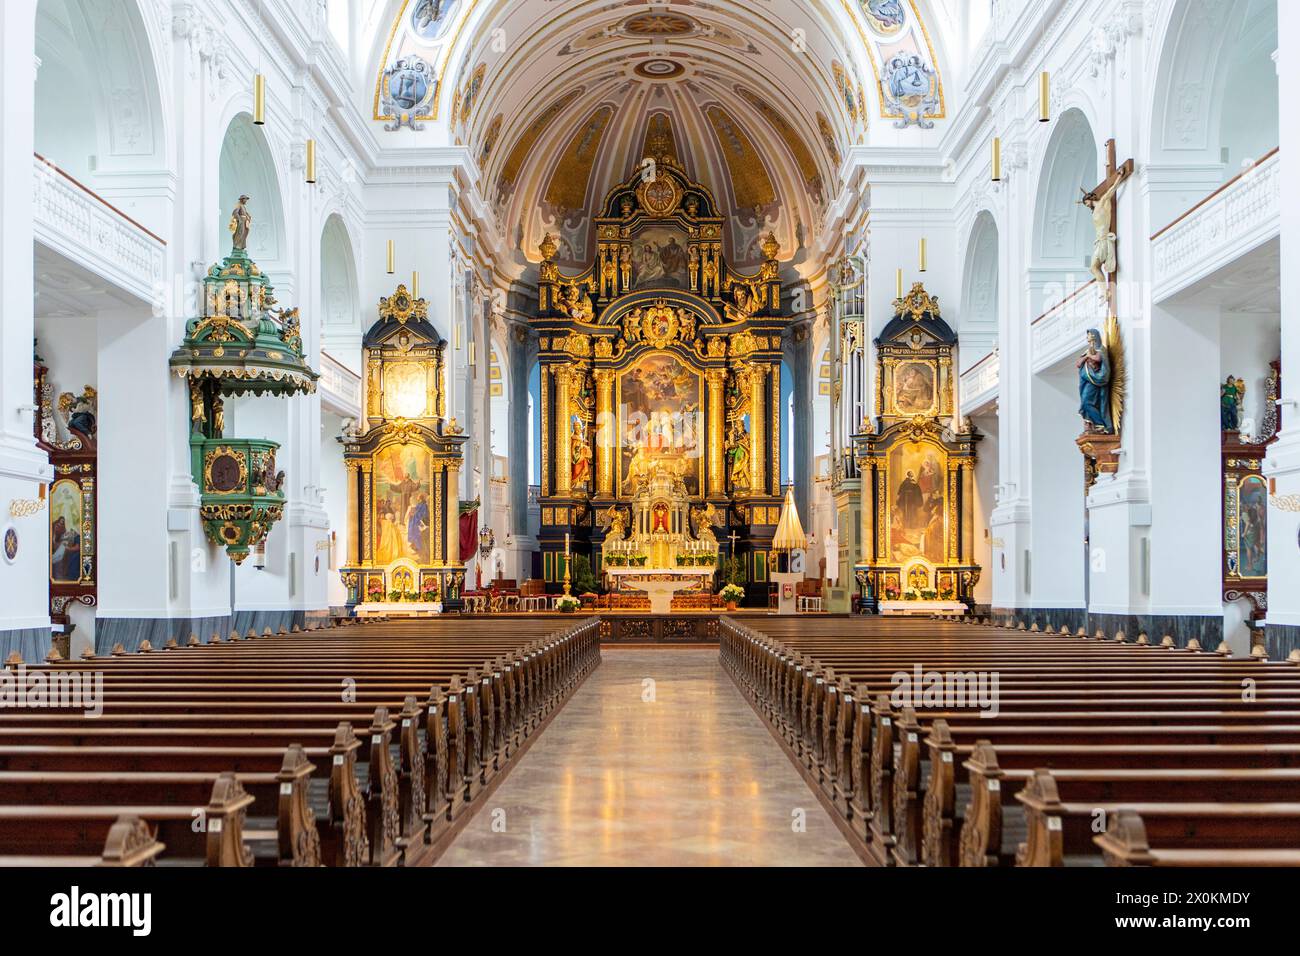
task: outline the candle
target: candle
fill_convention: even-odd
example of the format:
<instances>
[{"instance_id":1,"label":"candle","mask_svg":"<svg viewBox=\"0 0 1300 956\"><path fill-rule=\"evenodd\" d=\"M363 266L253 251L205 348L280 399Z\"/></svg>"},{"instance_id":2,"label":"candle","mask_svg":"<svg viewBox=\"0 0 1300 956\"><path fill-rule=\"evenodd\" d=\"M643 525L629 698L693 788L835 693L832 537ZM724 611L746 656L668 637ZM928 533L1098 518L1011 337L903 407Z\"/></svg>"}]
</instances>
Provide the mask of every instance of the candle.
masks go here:
<instances>
[{"instance_id":1,"label":"candle","mask_svg":"<svg viewBox=\"0 0 1300 956\"><path fill-rule=\"evenodd\" d=\"M570 535L567 531L565 534L565 549L566 557L568 556L570 548Z\"/></svg>"}]
</instances>

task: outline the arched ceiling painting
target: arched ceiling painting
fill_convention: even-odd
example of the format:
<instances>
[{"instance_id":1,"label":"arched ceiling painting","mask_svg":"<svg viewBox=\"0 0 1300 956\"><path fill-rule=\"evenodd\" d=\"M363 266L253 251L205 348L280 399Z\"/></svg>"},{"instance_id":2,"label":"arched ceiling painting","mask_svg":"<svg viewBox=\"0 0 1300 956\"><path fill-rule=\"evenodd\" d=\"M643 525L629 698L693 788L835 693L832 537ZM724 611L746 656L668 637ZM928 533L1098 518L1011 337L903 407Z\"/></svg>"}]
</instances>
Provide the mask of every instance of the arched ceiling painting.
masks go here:
<instances>
[{"instance_id":1,"label":"arched ceiling painting","mask_svg":"<svg viewBox=\"0 0 1300 956\"><path fill-rule=\"evenodd\" d=\"M469 145L480 167L480 191L495 209L502 232L517 238L526 256L535 260L537 245L547 231L559 238L561 264L584 265L592 256L589 212L648 155L670 155L732 211L728 253L738 266L759 260L758 238L771 229L788 252L809 241L840 184L839 173L848 148L866 141L873 115L903 127L928 127L944 115L943 94L931 41L915 0L790 0L778 3L732 0L389 0L397 6L376 87L376 116L394 130L432 118L445 125L448 140Z\"/></svg>"}]
</instances>

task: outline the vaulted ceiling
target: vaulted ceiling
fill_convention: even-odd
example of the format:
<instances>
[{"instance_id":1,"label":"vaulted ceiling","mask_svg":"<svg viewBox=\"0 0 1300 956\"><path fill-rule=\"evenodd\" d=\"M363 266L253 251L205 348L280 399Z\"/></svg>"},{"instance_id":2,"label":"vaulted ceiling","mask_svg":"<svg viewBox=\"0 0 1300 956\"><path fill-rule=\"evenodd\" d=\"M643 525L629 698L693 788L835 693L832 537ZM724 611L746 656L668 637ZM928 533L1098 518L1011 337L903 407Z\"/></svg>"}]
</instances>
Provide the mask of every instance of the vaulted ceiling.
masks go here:
<instances>
[{"instance_id":1,"label":"vaulted ceiling","mask_svg":"<svg viewBox=\"0 0 1300 956\"><path fill-rule=\"evenodd\" d=\"M728 253L737 264L758 259L758 237L773 230L787 253L810 243L837 191L845 150L864 140L873 122L925 126L945 113L936 55L915 0L469 0L401 0L382 60L389 68L402 56L425 59L438 83L424 112L453 141L470 147L480 169L479 191L494 209L502 232L532 260L544 233L558 235L561 261L584 265L591 258L590 216L611 186L630 177L647 156L672 155L733 214ZM918 58L926 88L912 118L896 99L890 77L909 56ZM382 74L376 90L376 119L382 117Z\"/></svg>"}]
</instances>

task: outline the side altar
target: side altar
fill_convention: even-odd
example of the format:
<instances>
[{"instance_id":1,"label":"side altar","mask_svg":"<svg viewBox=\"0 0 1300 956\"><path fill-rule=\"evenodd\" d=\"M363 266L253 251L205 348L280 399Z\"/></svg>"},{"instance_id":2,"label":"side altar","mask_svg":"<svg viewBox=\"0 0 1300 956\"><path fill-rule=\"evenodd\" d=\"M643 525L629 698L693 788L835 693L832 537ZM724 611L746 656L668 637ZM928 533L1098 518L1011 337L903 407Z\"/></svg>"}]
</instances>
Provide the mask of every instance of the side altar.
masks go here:
<instances>
[{"instance_id":1,"label":"side altar","mask_svg":"<svg viewBox=\"0 0 1300 956\"><path fill-rule=\"evenodd\" d=\"M363 339L363 421L353 433L343 436L349 527L347 561L340 571L349 606L357 614L411 615L437 612L458 604L464 584L466 554L459 533L459 475L466 438L454 418L447 418L444 379L445 343L428 320L427 304L400 284L393 295L380 301L379 318Z\"/></svg>"},{"instance_id":2,"label":"side altar","mask_svg":"<svg viewBox=\"0 0 1300 956\"><path fill-rule=\"evenodd\" d=\"M530 323L538 336L541 371L541 570L550 590L557 590L565 578L566 541L603 573L616 599L639 579L712 594L721 557L739 557L756 596L765 598L775 528L780 514L781 357L790 318L781 303L780 246L770 233L760 244L762 259L756 272L746 274L729 267L724 252L724 218L710 189L689 179L671 155L657 155L650 176L641 173L610 191L595 224L595 260L578 275L563 275L556 260L558 246L549 234L540 245L537 310ZM720 556L717 541L730 541L729 554Z\"/></svg>"},{"instance_id":3,"label":"side altar","mask_svg":"<svg viewBox=\"0 0 1300 956\"><path fill-rule=\"evenodd\" d=\"M882 613L963 613L973 605L973 590L982 570L973 561L973 495L976 446L981 437L966 419L955 422L953 353L958 338L941 316L937 297L931 297L919 282L907 294L894 302L894 316L875 341L877 356L874 418L865 419L852 441L862 487L862 553L854 569L864 608L876 608Z\"/></svg>"}]
</instances>

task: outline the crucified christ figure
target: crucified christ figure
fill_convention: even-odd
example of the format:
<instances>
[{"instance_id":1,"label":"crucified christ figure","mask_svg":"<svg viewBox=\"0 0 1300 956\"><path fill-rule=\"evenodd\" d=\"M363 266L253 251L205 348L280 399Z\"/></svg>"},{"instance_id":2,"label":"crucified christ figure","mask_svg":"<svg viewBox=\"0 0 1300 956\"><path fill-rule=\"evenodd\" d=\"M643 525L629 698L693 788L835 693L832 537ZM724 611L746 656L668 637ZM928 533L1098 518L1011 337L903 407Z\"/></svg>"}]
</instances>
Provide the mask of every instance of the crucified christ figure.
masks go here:
<instances>
[{"instance_id":1,"label":"crucified christ figure","mask_svg":"<svg viewBox=\"0 0 1300 956\"><path fill-rule=\"evenodd\" d=\"M1116 271L1116 236L1113 230L1115 194L1123 180L1116 176L1100 195L1095 191L1085 192L1081 202L1091 210L1094 230L1096 235L1090 267L1091 273L1103 287L1107 286L1109 279Z\"/></svg>"}]
</instances>

